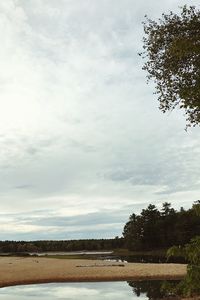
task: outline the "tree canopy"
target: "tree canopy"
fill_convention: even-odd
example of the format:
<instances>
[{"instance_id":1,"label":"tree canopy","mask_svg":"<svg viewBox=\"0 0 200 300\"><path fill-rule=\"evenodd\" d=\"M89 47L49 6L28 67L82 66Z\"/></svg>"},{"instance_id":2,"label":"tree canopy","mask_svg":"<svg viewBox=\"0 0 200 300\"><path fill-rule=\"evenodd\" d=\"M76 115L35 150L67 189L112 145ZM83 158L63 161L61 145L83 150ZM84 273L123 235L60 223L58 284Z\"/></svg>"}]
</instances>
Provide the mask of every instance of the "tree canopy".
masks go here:
<instances>
[{"instance_id":1,"label":"tree canopy","mask_svg":"<svg viewBox=\"0 0 200 300\"><path fill-rule=\"evenodd\" d=\"M172 208L170 203L164 202L160 211L156 206L151 204L145 209L142 210L140 214L137 215L133 213L124 227L123 235L125 239L125 246L132 250L150 250L162 248L166 248L175 245L183 245L188 242L194 237L200 235L200 216L199 218L200 204L197 200L190 209L186 210L185 211L182 207L179 212Z\"/></svg>"},{"instance_id":2,"label":"tree canopy","mask_svg":"<svg viewBox=\"0 0 200 300\"><path fill-rule=\"evenodd\" d=\"M163 13L161 18L157 21L151 20L146 15L146 21L143 23L145 35L143 39L143 44L144 52L140 54L140 55L147 60L142 68L148 72L147 76L148 80L152 79L156 85L156 92L160 104L159 108L164 112L170 111L177 107L185 111L187 126L193 126L200 125L200 10L198 10L193 6L189 7L185 6L181 8L180 15L172 12L168 14Z\"/></svg>"}]
</instances>

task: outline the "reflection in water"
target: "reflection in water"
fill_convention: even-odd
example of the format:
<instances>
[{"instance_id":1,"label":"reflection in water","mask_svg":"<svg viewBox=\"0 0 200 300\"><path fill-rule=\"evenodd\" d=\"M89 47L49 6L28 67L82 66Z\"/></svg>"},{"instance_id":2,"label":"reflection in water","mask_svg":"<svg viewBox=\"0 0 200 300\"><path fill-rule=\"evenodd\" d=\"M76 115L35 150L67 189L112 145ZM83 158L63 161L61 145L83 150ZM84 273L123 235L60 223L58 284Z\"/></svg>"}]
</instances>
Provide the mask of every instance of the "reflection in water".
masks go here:
<instances>
[{"instance_id":1,"label":"reflection in water","mask_svg":"<svg viewBox=\"0 0 200 300\"><path fill-rule=\"evenodd\" d=\"M147 297L147 299L156 300L166 298L164 297L168 296L172 295L171 288L169 291L166 287L168 286L173 287L179 286L178 285L180 281L165 281L157 280L153 280L151 281L138 281L128 282L129 286L132 287L133 293L139 297L142 293L142 296L144 293Z\"/></svg>"},{"instance_id":2,"label":"reflection in water","mask_svg":"<svg viewBox=\"0 0 200 300\"><path fill-rule=\"evenodd\" d=\"M138 299L138 297L132 293L132 291L129 286L126 282L101 282L97 283L64 283L48 284L44 284L21 286L2 288L0 290L0 299L9 300L23 300L27 299L32 300L58 300L72 300L84 298L88 300L100 300L104 299L111 300L123 300L121 299L130 300ZM145 294L141 294L139 299L141 300L148 299Z\"/></svg>"},{"instance_id":3,"label":"reflection in water","mask_svg":"<svg viewBox=\"0 0 200 300\"><path fill-rule=\"evenodd\" d=\"M175 300L176 298L172 291L176 291L180 290L180 286L182 285L182 281L164 281L153 280L149 281L142 281L120 282L108 282L86 283L58 283L30 285L10 287L0 289L0 299L9 300L26 300L24 299L34 300L38 299L45 300L54 300L58 299L72 300L79 299L84 297L88 300L99 300L103 299L116 300L122 299L129 300L135 300L139 298L141 300L148 299L152 300L167 299L166 297L173 296Z\"/></svg>"},{"instance_id":4,"label":"reflection in water","mask_svg":"<svg viewBox=\"0 0 200 300\"><path fill-rule=\"evenodd\" d=\"M128 256L119 256L120 260L130 262L148 263L184 263L185 265L186 261L183 257L171 257L167 259L166 256L147 255L146 255L132 255Z\"/></svg>"}]
</instances>

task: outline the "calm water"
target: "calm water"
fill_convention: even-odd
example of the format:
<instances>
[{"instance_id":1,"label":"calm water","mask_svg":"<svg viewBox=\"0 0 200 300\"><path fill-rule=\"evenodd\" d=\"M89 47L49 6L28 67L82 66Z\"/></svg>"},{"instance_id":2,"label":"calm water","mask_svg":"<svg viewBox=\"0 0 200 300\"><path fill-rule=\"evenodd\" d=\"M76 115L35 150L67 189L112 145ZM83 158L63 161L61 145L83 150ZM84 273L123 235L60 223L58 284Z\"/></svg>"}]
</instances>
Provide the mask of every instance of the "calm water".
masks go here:
<instances>
[{"instance_id":1,"label":"calm water","mask_svg":"<svg viewBox=\"0 0 200 300\"><path fill-rule=\"evenodd\" d=\"M32 300L55 300L59 299L66 300L75 300L84 298L88 300L99 300L104 299L115 300L144 299L148 299L145 294L142 293L139 299L133 291L131 286L126 282L103 282L101 283L63 283L43 284L22 286L8 287L0 289L0 299L9 300L23 300L27 299Z\"/></svg>"},{"instance_id":2,"label":"calm water","mask_svg":"<svg viewBox=\"0 0 200 300\"><path fill-rule=\"evenodd\" d=\"M53 255L58 256L66 256L81 255L84 257L86 255L94 256L94 258L99 259L106 259L117 261L137 262L148 263L186 263L186 262L183 257L171 257L168 261L166 257L167 256L146 255L136 255L136 254L128 256L117 256L113 255L113 251L83 251L59 252L55 252L51 251L53 252L39 252L41 253L34 252L26 253L30 255L43 256ZM8 255L12 255L12 253L0 253L0 256ZM25 253L21 253L22 257ZM20 255L19 252L18 255Z\"/></svg>"},{"instance_id":3,"label":"calm water","mask_svg":"<svg viewBox=\"0 0 200 300\"><path fill-rule=\"evenodd\" d=\"M110 255L114 252L112 251L74 251L66 252L68 251L64 252L65 251L59 252L55 252L51 251L53 252L39 252L41 253L34 252L28 253L31 255L45 256L52 255L70 256L73 255Z\"/></svg>"}]
</instances>

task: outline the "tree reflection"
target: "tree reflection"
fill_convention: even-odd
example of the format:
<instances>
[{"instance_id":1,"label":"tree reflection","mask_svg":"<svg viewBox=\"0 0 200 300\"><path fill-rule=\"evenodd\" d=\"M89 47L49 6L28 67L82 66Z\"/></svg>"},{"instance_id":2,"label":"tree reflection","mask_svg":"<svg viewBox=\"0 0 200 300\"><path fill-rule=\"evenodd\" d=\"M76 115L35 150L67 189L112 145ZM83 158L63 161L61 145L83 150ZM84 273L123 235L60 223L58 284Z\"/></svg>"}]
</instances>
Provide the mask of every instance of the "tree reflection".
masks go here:
<instances>
[{"instance_id":1,"label":"tree reflection","mask_svg":"<svg viewBox=\"0 0 200 300\"><path fill-rule=\"evenodd\" d=\"M141 281L127 282L132 289L134 294L138 296L138 297L144 294L151 300L155 300L172 297L172 295L174 300L176 298L172 291L173 290L175 290L179 283L179 281L166 281L156 280L152 280L150 281ZM169 289L166 287L170 286L170 288Z\"/></svg>"},{"instance_id":2,"label":"tree reflection","mask_svg":"<svg viewBox=\"0 0 200 300\"><path fill-rule=\"evenodd\" d=\"M188 265L188 271L186 276L183 280L179 281L172 280L170 281L160 281L156 280L146 281L141 281L127 282L132 289L134 294L138 296L138 297L144 294L151 300L166 299L176 299L180 299L180 296L187 297L194 297L194 298L200 295L200 270L199 266L194 266Z\"/></svg>"}]
</instances>

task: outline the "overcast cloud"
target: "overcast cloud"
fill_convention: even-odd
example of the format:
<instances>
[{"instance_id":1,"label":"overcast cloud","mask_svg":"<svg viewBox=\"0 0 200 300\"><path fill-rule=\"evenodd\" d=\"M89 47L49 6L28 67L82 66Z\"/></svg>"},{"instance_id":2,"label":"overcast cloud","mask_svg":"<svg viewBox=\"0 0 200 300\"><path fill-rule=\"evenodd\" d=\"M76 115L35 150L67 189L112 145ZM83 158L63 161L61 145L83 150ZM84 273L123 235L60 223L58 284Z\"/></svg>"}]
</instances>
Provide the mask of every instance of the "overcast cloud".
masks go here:
<instances>
[{"instance_id":1,"label":"overcast cloud","mask_svg":"<svg viewBox=\"0 0 200 300\"><path fill-rule=\"evenodd\" d=\"M190 207L192 203L200 197L200 128L184 131L185 120L182 112L178 111L164 115L159 111L153 85L146 85L146 74L141 69L143 63L138 55L142 48L143 29L142 23L145 14L152 18L159 18L163 12L178 11L178 7L187 3L199 7L198 1L166 0L162 1L108 0L8 0L0 2L0 36L1 40L0 55L0 190L0 239L55 239L109 237L121 235L124 224L132 212L139 212L151 202L160 206L163 201L170 201L174 207Z\"/></svg>"}]
</instances>

